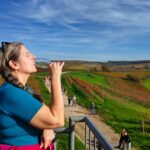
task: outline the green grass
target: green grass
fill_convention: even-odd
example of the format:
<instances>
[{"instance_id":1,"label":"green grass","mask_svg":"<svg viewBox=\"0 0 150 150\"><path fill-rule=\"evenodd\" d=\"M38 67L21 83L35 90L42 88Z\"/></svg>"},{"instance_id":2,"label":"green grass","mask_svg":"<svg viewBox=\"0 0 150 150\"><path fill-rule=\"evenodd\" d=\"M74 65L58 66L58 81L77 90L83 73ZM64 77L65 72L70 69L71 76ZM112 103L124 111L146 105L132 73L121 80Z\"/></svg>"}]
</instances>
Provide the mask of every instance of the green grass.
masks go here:
<instances>
[{"instance_id":1,"label":"green grass","mask_svg":"<svg viewBox=\"0 0 150 150\"><path fill-rule=\"evenodd\" d=\"M48 105L50 102L51 97L49 92L46 87L44 83L44 77L48 74L44 72L41 73L36 73L35 75L36 79L38 82L40 89L41 92L44 99L44 103Z\"/></svg>"},{"instance_id":2,"label":"green grass","mask_svg":"<svg viewBox=\"0 0 150 150\"><path fill-rule=\"evenodd\" d=\"M68 93L67 92L68 96L71 96L76 95L77 99L77 103L82 106L88 108L90 108L91 102L91 101L95 101L94 102L96 106L96 107L100 105L101 105L102 102L100 98L93 95L92 94L92 97L90 93L87 93L77 85L76 84L72 84L70 85L65 79L65 77L62 78L62 83L65 88L67 89Z\"/></svg>"},{"instance_id":3,"label":"green grass","mask_svg":"<svg viewBox=\"0 0 150 150\"><path fill-rule=\"evenodd\" d=\"M147 88L149 91L150 89L150 78L145 80L141 83L145 86L143 87Z\"/></svg>"},{"instance_id":4,"label":"green grass","mask_svg":"<svg viewBox=\"0 0 150 150\"><path fill-rule=\"evenodd\" d=\"M149 150L150 148L149 140L150 138L150 120L146 119L147 114L150 114L150 108L148 105L147 107L143 105L136 103L130 99L124 99L121 101L113 99L110 97L105 97L104 96L103 101L99 98L95 99L93 96L95 105L96 111L99 115L103 117L106 123L112 127L115 131L116 132L120 134L120 132L122 128L126 128L132 140L132 145L139 149L140 150ZM107 82L104 81L106 77L98 76L100 77L91 74L87 76L88 73L84 72L71 72L73 73L68 73L63 76L62 82L65 87L70 95L76 94L77 98L77 103L89 109L89 107L91 103L91 99L90 95L81 89L78 85L72 84L70 85L65 79L66 76L71 76L80 78L80 79L88 81L88 83L96 84L97 81L101 81L102 85L107 85ZM142 129L142 122L143 118L145 121L145 132L143 136Z\"/></svg>"},{"instance_id":5,"label":"green grass","mask_svg":"<svg viewBox=\"0 0 150 150\"><path fill-rule=\"evenodd\" d=\"M57 146L57 150L69 150L69 146L68 141L69 143L69 138L68 134L61 134L57 136L57 143L58 141ZM84 146L81 142L76 136L75 138L75 150L84 150Z\"/></svg>"},{"instance_id":6,"label":"green grass","mask_svg":"<svg viewBox=\"0 0 150 150\"><path fill-rule=\"evenodd\" d=\"M74 72L70 72L63 75L64 77L67 76L71 76L76 78L80 78L80 79L88 82L92 84L97 85L109 86L108 82L106 81L105 76L101 75L98 75L96 74L83 71L78 71Z\"/></svg>"}]
</instances>

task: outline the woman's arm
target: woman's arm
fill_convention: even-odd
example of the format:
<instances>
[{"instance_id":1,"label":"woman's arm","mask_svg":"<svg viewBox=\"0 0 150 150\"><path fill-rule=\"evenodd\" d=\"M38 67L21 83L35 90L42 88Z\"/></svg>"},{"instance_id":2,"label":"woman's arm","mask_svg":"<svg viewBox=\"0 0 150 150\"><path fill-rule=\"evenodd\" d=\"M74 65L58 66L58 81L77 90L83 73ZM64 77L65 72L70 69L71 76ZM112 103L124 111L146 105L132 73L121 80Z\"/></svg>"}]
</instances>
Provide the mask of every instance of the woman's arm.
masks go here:
<instances>
[{"instance_id":1,"label":"woman's arm","mask_svg":"<svg viewBox=\"0 0 150 150\"><path fill-rule=\"evenodd\" d=\"M64 63L58 62L54 62L50 64L49 65L49 69L51 76L51 94L52 96L51 103L49 106L49 107L43 104L43 105L38 111L32 119L31 118L30 124L35 127L43 129L51 129L60 127L64 125L64 105L62 93L61 88L61 78L62 68L64 65Z\"/></svg>"}]
</instances>

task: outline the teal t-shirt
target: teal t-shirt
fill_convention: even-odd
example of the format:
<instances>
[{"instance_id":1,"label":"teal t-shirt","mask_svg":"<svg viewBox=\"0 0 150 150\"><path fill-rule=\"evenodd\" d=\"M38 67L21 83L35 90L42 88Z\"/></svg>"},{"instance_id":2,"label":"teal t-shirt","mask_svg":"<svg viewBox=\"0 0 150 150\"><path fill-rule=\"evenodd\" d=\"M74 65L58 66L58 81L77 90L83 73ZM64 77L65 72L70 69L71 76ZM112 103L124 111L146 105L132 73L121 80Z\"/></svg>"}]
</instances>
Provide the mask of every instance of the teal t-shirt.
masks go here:
<instances>
[{"instance_id":1,"label":"teal t-shirt","mask_svg":"<svg viewBox=\"0 0 150 150\"><path fill-rule=\"evenodd\" d=\"M39 137L41 130L33 127L29 124L30 121L37 112L42 106L42 103L41 103L30 94L26 91L15 86L7 82L0 87L0 144L4 144L20 146L36 144L39 142Z\"/></svg>"}]
</instances>

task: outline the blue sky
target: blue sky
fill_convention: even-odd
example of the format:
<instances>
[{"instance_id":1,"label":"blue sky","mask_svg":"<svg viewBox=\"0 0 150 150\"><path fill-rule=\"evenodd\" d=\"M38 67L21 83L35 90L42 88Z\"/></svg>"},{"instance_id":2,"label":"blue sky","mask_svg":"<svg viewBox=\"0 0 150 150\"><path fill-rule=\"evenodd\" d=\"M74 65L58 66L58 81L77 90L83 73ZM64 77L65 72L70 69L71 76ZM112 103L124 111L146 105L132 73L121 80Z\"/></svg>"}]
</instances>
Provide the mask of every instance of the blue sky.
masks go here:
<instances>
[{"instance_id":1,"label":"blue sky","mask_svg":"<svg viewBox=\"0 0 150 150\"><path fill-rule=\"evenodd\" d=\"M0 0L0 41L20 41L24 43L31 52L35 54L39 58L54 59L77 60L103 61L118 60L150 60L150 0Z\"/></svg>"}]
</instances>

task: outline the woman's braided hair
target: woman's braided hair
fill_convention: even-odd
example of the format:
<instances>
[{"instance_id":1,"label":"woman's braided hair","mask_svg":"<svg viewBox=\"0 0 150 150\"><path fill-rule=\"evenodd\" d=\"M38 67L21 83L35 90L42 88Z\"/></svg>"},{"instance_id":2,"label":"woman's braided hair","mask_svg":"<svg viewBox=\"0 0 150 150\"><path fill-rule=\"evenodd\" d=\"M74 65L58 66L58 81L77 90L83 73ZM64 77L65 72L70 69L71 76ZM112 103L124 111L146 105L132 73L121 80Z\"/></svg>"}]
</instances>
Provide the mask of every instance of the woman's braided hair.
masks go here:
<instances>
[{"instance_id":1,"label":"woman's braided hair","mask_svg":"<svg viewBox=\"0 0 150 150\"><path fill-rule=\"evenodd\" d=\"M5 81L10 83L19 88L23 89L27 91L31 94L37 99L42 102L43 102L43 100L40 95L36 94L35 92L31 92L31 90L27 90L29 89L25 86L20 82L19 82L17 78L11 74L12 69L9 65L9 62L10 60L17 61L17 59L18 59L20 55L20 52L21 46L24 44L20 42L3 42L1 43L0 52L0 73L2 77L3 77Z\"/></svg>"}]
</instances>

